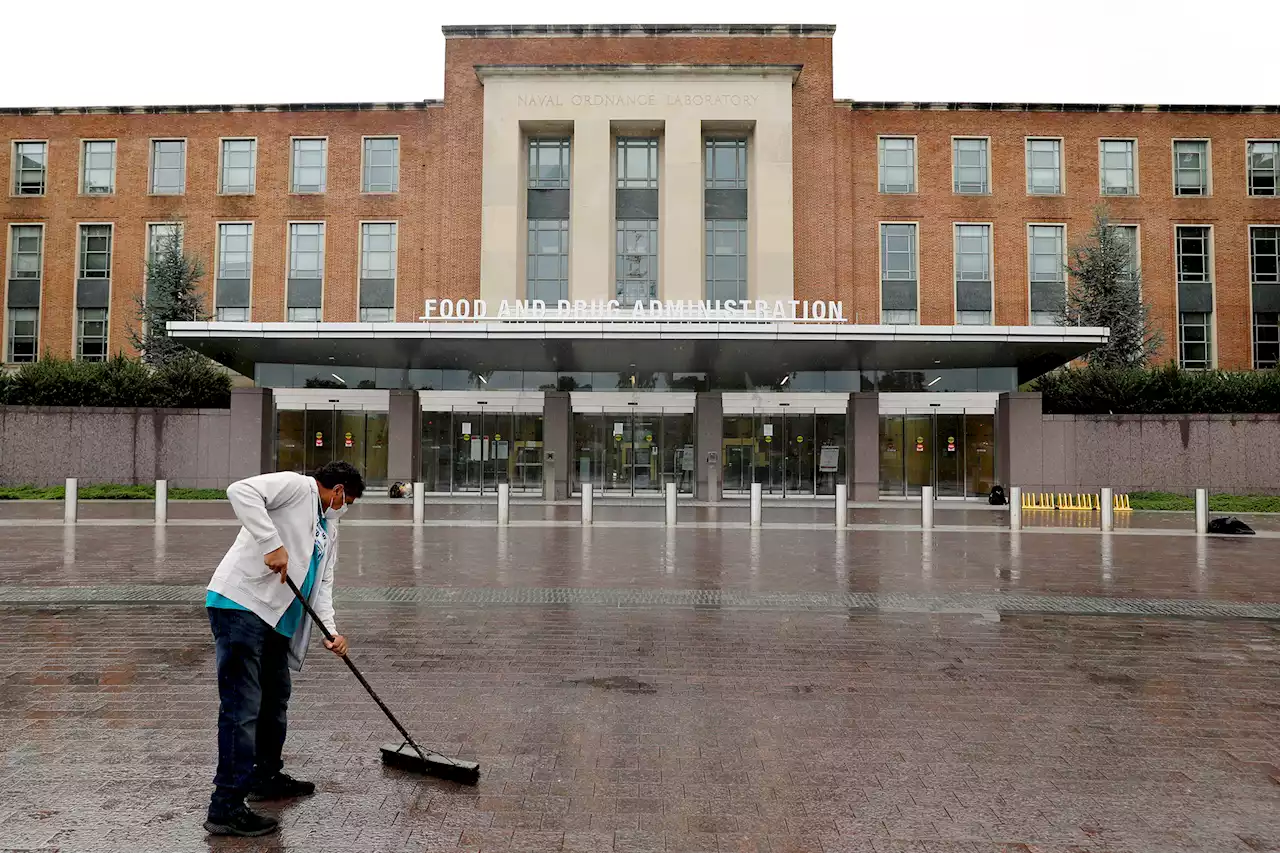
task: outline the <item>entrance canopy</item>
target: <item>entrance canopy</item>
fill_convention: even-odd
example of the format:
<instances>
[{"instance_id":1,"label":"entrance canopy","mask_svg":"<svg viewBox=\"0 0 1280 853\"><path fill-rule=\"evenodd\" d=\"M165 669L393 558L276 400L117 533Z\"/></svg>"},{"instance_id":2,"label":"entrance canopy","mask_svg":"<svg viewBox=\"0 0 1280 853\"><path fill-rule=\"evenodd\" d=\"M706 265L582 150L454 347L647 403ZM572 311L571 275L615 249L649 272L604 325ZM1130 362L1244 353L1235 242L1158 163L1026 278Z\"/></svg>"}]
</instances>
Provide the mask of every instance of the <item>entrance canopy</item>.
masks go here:
<instances>
[{"instance_id":1,"label":"entrance canopy","mask_svg":"<svg viewBox=\"0 0 1280 853\"><path fill-rule=\"evenodd\" d=\"M608 322L552 323L493 321L403 323L294 323L170 322L170 336L244 375L253 376L256 364L340 364L374 368L557 371L623 371L633 368L652 371L707 372L743 371L755 374L842 370L936 370L962 368L1017 368L1018 382L1026 382L1107 342L1108 329L1047 326L882 326L839 323L759 322Z\"/></svg>"}]
</instances>

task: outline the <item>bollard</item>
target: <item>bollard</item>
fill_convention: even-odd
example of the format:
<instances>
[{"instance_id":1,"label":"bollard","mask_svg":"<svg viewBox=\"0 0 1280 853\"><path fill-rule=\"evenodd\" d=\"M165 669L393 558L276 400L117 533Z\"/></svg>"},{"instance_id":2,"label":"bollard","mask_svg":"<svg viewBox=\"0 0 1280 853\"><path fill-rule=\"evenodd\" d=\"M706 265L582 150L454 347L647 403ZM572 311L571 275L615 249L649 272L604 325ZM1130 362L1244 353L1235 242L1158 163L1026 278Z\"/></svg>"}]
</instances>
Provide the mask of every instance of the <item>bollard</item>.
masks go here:
<instances>
[{"instance_id":1,"label":"bollard","mask_svg":"<svg viewBox=\"0 0 1280 853\"><path fill-rule=\"evenodd\" d=\"M413 523L416 525L423 525L425 518L425 484L421 482L415 482L413 485L412 501L413 513Z\"/></svg>"},{"instance_id":2,"label":"bollard","mask_svg":"<svg viewBox=\"0 0 1280 853\"><path fill-rule=\"evenodd\" d=\"M592 504L592 484L584 483L582 486L582 525L587 526L592 524L593 509Z\"/></svg>"},{"instance_id":3,"label":"bollard","mask_svg":"<svg viewBox=\"0 0 1280 853\"><path fill-rule=\"evenodd\" d=\"M78 480L75 478L67 478L65 482L64 517L64 523L73 524L77 523L78 503Z\"/></svg>"},{"instance_id":4,"label":"bollard","mask_svg":"<svg viewBox=\"0 0 1280 853\"><path fill-rule=\"evenodd\" d=\"M509 526L510 518L510 485L506 482L500 482L497 487L498 513L498 526Z\"/></svg>"},{"instance_id":5,"label":"bollard","mask_svg":"<svg viewBox=\"0 0 1280 853\"><path fill-rule=\"evenodd\" d=\"M1195 491L1195 522L1197 534L1206 534L1208 530L1209 514L1207 489L1197 488Z\"/></svg>"},{"instance_id":6,"label":"bollard","mask_svg":"<svg viewBox=\"0 0 1280 853\"><path fill-rule=\"evenodd\" d=\"M751 484L750 501L750 527L757 528L761 527L762 511L762 484L758 483Z\"/></svg>"},{"instance_id":7,"label":"bollard","mask_svg":"<svg viewBox=\"0 0 1280 853\"><path fill-rule=\"evenodd\" d=\"M847 485L838 483L835 487L835 511L834 520L836 529L845 529L847 525L848 502L847 501Z\"/></svg>"},{"instance_id":8,"label":"bollard","mask_svg":"<svg viewBox=\"0 0 1280 853\"><path fill-rule=\"evenodd\" d=\"M933 486L921 486L921 523L924 530L932 529L934 512Z\"/></svg>"},{"instance_id":9,"label":"bollard","mask_svg":"<svg viewBox=\"0 0 1280 853\"><path fill-rule=\"evenodd\" d=\"M167 480L157 480L155 486L155 523L159 525L163 525L167 523L167 515L168 487Z\"/></svg>"},{"instance_id":10,"label":"bollard","mask_svg":"<svg viewBox=\"0 0 1280 853\"><path fill-rule=\"evenodd\" d=\"M677 486L674 482L665 484L666 500L666 525L673 528L677 523Z\"/></svg>"},{"instance_id":11,"label":"bollard","mask_svg":"<svg viewBox=\"0 0 1280 853\"><path fill-rule=\"evenodd\" d=\"M1021 487L1012 486L1009 492L1010 509L1009 524L1011 530L1020 530L1022 526L1022 502Z\"/></svg>"},{"instance_id":12,"label":"bollard","mask_svg":"<svg viewBox=\"0 0 1280 853\"><path fill-rule=\"evenodd\" d=\"M1112 532L1114 528L1114 505L1113 490L1110 488L1101 488L1099 505L1102 532Z\"/></svg>"}]
</instances>

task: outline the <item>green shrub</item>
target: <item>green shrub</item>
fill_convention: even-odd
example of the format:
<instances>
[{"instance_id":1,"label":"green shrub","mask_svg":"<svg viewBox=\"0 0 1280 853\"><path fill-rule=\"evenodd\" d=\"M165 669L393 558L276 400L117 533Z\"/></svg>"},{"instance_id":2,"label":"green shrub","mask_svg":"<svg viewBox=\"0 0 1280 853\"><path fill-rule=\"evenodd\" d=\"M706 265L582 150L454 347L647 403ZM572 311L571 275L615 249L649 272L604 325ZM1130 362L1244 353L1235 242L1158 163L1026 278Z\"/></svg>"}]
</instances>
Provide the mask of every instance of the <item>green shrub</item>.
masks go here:
<instances>
[{"instance_id":1,"label":"green shrub","mask_svg":"<svg viewBox=\"0 0 1280 853\"><path fill-rule=\"evenodd\" d=\"M185 408L226 408L230 406L231 378L208 360L192 354L157 369L151 369L137 360L118 355L105 362L97 363L46 357L0 379L0 404L34 406Z\"/></svg>"},{"instance_id":2,"label":"green shrub","mask_svg":"<svg viewBox=\"0 0 1280 853\"><path fill-rule=\"evenodd\" d=\"M1209 508L1211 512L1224 513L1249 513L1280 512L1280 497L1264 495L1246 495L1212 494L1209 498ZM1130 504L1133 510L1192 511L1196 508L1193 496L1164 492L1134 492L1129 494Z\"/></svg>"},{"instance_id":3,"label":"green shrub","mask_svg":"<svg viewBox=\"0 0 1280 853\"><path fill-rule=\"evenodd\" d=\"M155 486L145 485L96 484L79 486L78 497L82 500L155 500ZM0 486L0 500L65 500L65 486L38 487L31 485ZM224 489L178 488L170 487L169 500L223 500L227 497Z\"/></svg>"},{"instance_id":4,"label":"green shrub","mask_svg":"<svg viewBox=\"0 0 1280 853\"><path fill-rule=\"evenodd\" d=\"M1058 370L1040 377L1031 384L1031 389L1042 393L1044 413L1051 414L1107 415L1113 414L1228 414L1280 413L1280 370L1239 372L1217 371L1187 371L1171 366L1155 369L1115 369L1088 367Z\"/></svg>"}]
</instances>

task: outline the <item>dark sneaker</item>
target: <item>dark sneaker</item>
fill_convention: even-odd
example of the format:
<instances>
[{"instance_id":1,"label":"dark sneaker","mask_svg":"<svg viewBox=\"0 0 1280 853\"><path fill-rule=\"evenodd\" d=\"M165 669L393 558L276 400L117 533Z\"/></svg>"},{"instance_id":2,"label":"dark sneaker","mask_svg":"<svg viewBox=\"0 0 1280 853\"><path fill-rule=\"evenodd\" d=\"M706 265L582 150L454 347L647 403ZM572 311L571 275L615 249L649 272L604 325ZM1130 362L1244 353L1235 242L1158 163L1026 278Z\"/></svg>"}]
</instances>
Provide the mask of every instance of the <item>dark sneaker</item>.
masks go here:
<instances>
[{"instance_id":1,"label":"dark sneaker","mask_svg":"<svg viewBox=\"0 0 1280 853\"><path fill-rule=\"evenodd\" d=\"M270 780L253 785L248 795L247 799L254 802L289 799L313 795L316 789L314 783L295 779L284 773L279 773Z\"/></svg>"},{"instance_id":2,"label":"dark sneaker","mask_svg":"<svg viewBox=\"0 0 1280 853\"><path fill-rule=\"evenodd\" d=\"M244 806L224 818L218 819L211 817L203 824L208 833L215 835L249 837L263 836L275 832L279 829L279 822L274 818L261 815Z\"/></svg>"}]
</instances>

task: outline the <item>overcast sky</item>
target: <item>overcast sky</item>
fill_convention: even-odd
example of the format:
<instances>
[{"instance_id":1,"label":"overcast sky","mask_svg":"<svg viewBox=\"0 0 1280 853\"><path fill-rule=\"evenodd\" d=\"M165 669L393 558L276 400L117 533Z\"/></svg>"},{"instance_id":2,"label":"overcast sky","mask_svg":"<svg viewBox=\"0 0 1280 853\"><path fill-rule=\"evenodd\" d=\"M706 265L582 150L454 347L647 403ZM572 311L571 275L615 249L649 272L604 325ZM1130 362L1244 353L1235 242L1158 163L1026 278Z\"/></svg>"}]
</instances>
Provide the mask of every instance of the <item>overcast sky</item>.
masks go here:
<instances>
[{"instance_id":1,"label":"overcast sky","mask_svg":"<svg viewBox=\"0 0 1280 853\"><path fill-rule=\"evenodd\" d=\"M500 23L830 23L835 25L835 97L867 100L1103 102L1272 104L1280 102L1280 76L1277 72L1277 4L1254 0L916 0L764 1L655 0L626 4L562 0L455 2L444 0L178 0L38 0L0 0L0 7L26 8L23 21L9 14L0 54L0 106L37 106L379 101L408 101L443 97L441 25Z\"/></svg>"}]
</instances>

